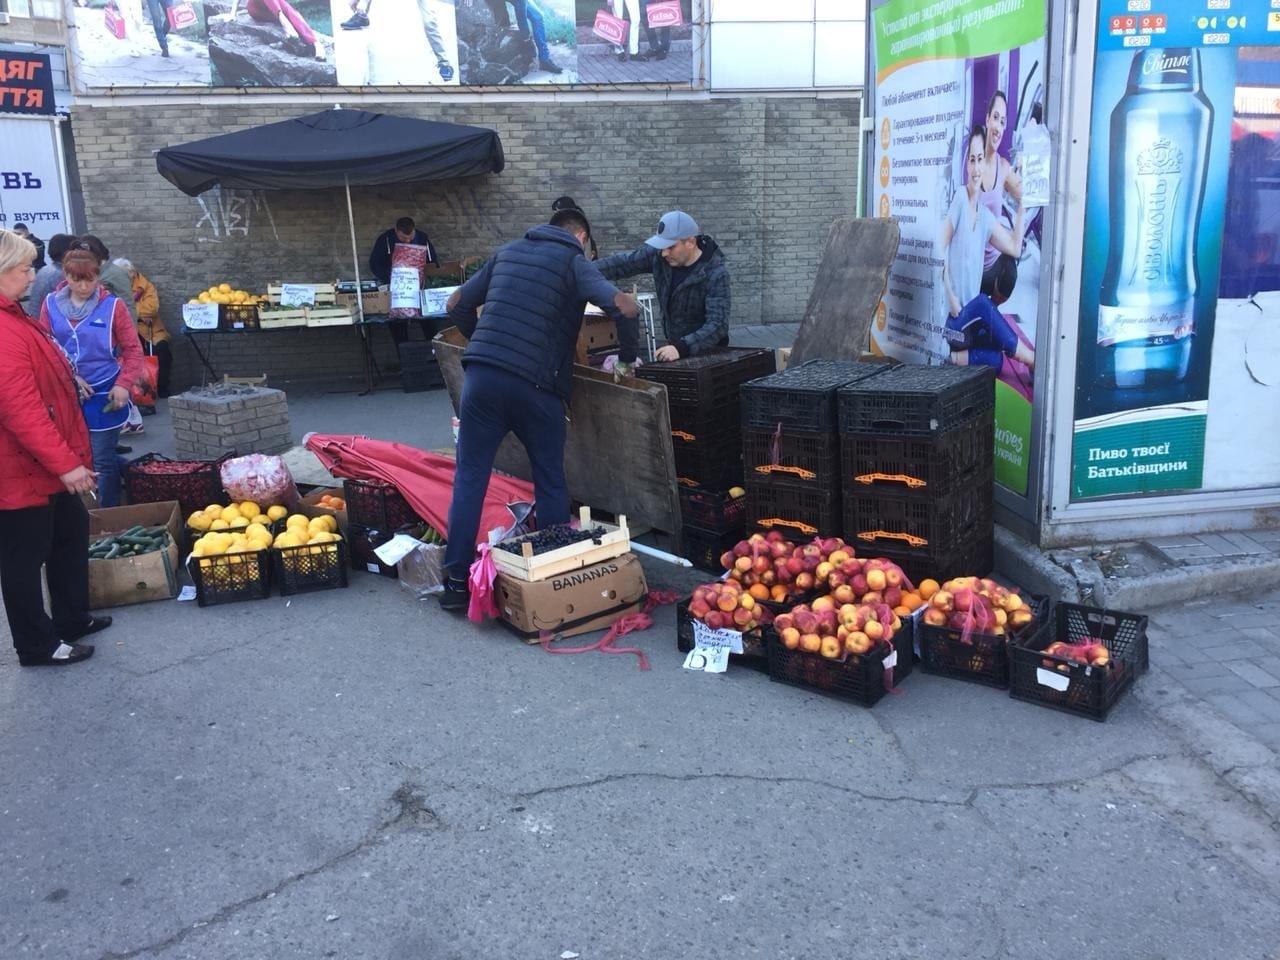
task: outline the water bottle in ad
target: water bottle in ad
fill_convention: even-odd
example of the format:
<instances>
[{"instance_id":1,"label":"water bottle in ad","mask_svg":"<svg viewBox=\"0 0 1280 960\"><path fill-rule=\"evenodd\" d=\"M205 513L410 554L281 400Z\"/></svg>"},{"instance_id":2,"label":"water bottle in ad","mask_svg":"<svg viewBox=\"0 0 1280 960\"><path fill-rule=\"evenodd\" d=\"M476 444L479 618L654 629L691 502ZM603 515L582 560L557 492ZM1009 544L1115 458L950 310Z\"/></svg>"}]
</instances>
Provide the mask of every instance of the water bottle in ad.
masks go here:
<instances>
[{"instance_id":1,"label":"water bottle in ad","mask_svg":"<svg viewBox=\"0 0 1280 960\"><path fill-rule=\"evenodd\" d=\"M1126 92L1110 116L1110 249L1100 292L1097 332L1098 378L1106 385L1122 389L1160 386L1181 382L1187 375L1193 351L1198 277L1196 250L1201 205L1204 192L1213 109L1202 90L1199 51L1194 48L1145 49L1134 54Z\"/></svg>"}]
</instances>

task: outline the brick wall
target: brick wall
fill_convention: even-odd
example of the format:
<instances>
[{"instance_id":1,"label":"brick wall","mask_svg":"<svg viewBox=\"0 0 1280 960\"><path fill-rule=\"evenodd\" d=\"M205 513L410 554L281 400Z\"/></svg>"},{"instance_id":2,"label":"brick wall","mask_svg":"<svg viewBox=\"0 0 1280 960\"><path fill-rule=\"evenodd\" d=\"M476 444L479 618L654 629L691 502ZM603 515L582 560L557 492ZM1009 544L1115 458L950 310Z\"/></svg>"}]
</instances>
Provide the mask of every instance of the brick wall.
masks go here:
<instances>
[{"instance_id":1,"label":"brick wall","mask_svg":"<svg viewBox=\"0 0 1280 960\"><path fill-rule=\"evenodd\" d=\"M493 127L502 137L508 165L501 175L438 183L356 188L352 192L362 270L372 239L404 213L423 225L446 258L483 254L548 216L551 198L570 193L588 212L602 255L634 247L648 235L661 212L677 206L690 212L724 249L733 279L733 323L795 322L801 315L831 219L854 211L859 103L854 99L744 97L738 99L608 102L397 103L378 110ZM158 285L165 323L178 330L181 302L220 280L257 292L272 280L328 280L353 273L346 203L342 189L253 193L214 190L197 199L187 197L156 174L152 152L163 146L299 115L311 108L302 103L265 104L246 99L238 104L75 107L72 117L89 227L105 239L114 256L127 256ZM213 365L220 374L269 374L272 378L361 375L361 353L355 331L338 329L213 335ZM174 390L199 379L200 366L189 342L175 347ZM396 366L385 330L375 330L376 354L384 369Z\"/></svg>"}]
</instances>

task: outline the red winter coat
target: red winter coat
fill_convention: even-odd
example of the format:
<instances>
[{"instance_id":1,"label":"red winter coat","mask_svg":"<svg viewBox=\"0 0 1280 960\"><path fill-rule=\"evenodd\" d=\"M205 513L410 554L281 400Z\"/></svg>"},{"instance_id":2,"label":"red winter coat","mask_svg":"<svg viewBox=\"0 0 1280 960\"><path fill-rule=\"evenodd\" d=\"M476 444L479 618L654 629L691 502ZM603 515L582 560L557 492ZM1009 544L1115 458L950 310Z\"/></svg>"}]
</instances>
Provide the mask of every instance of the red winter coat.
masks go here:
<instances>
[{"instance_id":1,"label":"red winter coat","mask_svg":"<svg viewBox=\"0 0 1280 960\"><path fill-rule=\"evenodd\" d=\"M47 504L50 495L66 491L59 476L81 466L93 469L89 435L81 409L69 361L54 339L35 320L29 319L17 304L0 295L0 509L8 510Z\"/></svg>"}]
</instances>

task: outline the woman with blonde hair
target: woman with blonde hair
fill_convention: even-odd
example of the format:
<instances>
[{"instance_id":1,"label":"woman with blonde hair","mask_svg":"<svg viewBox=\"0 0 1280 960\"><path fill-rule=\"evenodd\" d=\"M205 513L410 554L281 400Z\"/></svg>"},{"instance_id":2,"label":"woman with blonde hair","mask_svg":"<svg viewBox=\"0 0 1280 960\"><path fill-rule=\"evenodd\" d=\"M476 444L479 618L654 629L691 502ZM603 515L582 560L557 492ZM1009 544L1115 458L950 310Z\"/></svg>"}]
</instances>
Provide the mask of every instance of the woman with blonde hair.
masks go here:
<instances>
[{"instance_id":1,"label":"woman with blonde hair","mask_svg":"<svg viewBox=\"0 0 1280 960\"><path fill-rule=\"evenodd\" d=\"M110 625L111 617L93 617L89 612L87 543L90 523L80 495L95 490L89 435L79 407L74 372L66 355L40 322L26 315L17 303L30 287L34 274L35 247L9 230L0 230L0 356L7 388L0 392L0 590L14 647L21 666L69 665L90 657L94 646L75 642ZM47 582L52 616L45 609L42 587L42 568Z\"/></svg>"}]
</instances>

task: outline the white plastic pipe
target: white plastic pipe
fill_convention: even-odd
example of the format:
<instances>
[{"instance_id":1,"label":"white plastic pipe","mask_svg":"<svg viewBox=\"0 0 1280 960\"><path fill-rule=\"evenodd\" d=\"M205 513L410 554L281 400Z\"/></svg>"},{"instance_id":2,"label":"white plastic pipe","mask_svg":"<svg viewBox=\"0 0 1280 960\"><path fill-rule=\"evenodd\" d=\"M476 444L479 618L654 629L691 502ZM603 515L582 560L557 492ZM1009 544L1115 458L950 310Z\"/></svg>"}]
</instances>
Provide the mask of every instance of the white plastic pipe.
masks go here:
<instances>
[{"instance_id":1,"label":"white plastic pipe","mask_svg":"<svg viewBox=\"0 0 1280 960\"><path fill-rule=\"evenodd\" d=\"M688 559L645 545L637 543L633 540L630 544L632 550L681 567L692 567L691 563Z\"/></svg>"}]
</instances>

